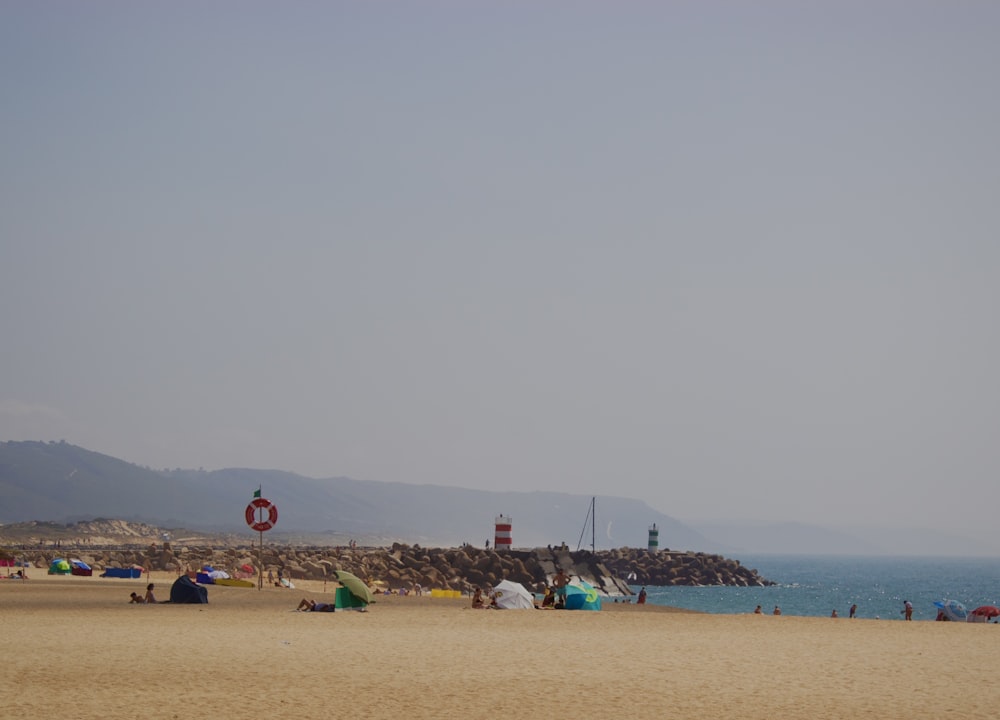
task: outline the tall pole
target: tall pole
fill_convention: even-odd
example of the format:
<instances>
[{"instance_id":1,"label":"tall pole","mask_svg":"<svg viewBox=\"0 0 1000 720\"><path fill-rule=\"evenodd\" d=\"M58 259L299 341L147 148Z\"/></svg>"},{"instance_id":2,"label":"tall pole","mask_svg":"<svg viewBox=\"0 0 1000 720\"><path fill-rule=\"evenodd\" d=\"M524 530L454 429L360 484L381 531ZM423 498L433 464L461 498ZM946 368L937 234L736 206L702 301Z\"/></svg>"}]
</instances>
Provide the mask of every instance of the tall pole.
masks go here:
<instances>
[{"instance_id":1,"label":"tall pole","mask_svg":"<svg viewBox=\"0 0 1000 720\"><path fill-rule=\"evenodd\" d=\"M263 586L263 530L259 530L258 563L259 569L258 586L258 590L261 591ZM260 523L263 519L263 508L257 506L257 522ZM262 487L260 484L256 495L262 498Z\"/></svg>"},{"instance_id":2,"label":"tall pole","mask_svg":"<svg viewBox=\"0 0 1000 720\"><path fill-rule=\"evenodd\" d=\"M596 544L595 540L596 536L596 497L592 497L592 553L596 553Z\"/></svg>"}]
</instances>

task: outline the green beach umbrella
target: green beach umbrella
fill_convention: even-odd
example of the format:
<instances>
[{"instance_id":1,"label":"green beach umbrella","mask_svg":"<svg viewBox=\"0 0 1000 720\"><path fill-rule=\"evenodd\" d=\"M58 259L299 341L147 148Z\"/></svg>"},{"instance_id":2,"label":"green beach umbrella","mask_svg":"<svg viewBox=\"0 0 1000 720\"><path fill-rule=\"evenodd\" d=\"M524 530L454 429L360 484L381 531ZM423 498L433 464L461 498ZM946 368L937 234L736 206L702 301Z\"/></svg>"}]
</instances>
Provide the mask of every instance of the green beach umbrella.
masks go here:
<instances>
[{"instance_id":1,"label":"green beach umbrella","mask_svg":"<svg viewBox=\"0 0 1000 720\"><path fill-rule=\"evenodd\" d=\"M366 603L374 602L374 597L368 587L361 579L347 571L340 570L336 570L335 574L340 584L347 588L353 596Z\"/></svg>"}]
</instances>

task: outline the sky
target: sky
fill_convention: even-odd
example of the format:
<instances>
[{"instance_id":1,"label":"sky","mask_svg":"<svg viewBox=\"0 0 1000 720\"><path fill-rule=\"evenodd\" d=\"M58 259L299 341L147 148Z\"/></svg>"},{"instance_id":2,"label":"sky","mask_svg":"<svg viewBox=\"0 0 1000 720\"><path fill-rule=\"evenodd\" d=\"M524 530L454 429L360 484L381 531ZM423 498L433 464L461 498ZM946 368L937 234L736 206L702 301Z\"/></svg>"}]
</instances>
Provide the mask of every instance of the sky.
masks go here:
<instances>
[{"instance_id":1,"label":"sky","mask_svg":"<svg viewBox=\"0 0 1000 720\"><path fill-rule=\"evenodd\" d=\"M744 520L939 530L994 538L1000 419L1000 82L1000 4L993 2L230 2L3 2L0 17L0 440L62 440L153 468L268 468L308 475L500 490L539 490L634 497L681 521Z\"/></svg>"}]
</instances>

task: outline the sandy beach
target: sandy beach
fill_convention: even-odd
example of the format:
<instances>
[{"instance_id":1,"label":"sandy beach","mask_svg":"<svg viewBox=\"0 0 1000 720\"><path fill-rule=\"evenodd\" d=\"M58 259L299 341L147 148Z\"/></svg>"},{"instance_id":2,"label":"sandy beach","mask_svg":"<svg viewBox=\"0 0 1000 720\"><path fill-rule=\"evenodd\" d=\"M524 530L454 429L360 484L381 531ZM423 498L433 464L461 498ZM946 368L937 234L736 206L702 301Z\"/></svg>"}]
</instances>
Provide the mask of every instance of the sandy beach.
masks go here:
<instances>
[{"instance_id":1,"label":"sandy beach","mask_svg":"<svg viewBox=\"0 0 1000 720\"><path fill-rule=\"evenodd\" d=\"M105 719L266 716L270 718L436 718L503 715L511 717L752 718L996 718L1000 699L995 673L1000 664L1000 626L946 623L686 613L666 608L606 603L602 612L471 610L466 599L383 597L366 612L306 613L293 611L300 598L331 599L336 585L303 581L294 589L209 587L209 605L128 605L129 592L143 590L147 581L51 576L36 569L27 582L0 580L5 717ZM174 574L152 574L159 599L167 599Z\"/></svg>"}]
</instances>

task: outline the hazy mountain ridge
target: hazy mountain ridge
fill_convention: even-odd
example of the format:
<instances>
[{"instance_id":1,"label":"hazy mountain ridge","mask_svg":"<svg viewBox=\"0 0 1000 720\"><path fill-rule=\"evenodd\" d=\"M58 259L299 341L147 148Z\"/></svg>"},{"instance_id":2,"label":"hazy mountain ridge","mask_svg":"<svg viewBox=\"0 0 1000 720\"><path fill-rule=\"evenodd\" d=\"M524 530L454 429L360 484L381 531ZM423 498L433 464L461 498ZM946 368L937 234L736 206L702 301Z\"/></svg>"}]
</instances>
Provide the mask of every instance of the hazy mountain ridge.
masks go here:
<instances>
[{"instance_id":1,"label":"hazy mountain ridge","mask_svg":"<svg viewBox=\"0 0 1000 720\"><path fill-rule=\"evenodd\" d=\"M242 511L259 486L279 509L279 522L269 536L274 541L293 536L325 537L340 543L352 538L377 543L397 541L428 546L492 543L494 518L501 513L513 518L514 546L525 547L565 543L571 548L591 546L591 529L584 527L591 496L549 492L495 492L431 485L361 481L343 477L314 479L283 471L233 468L213 471L176 469L154 470L63 442L0 442L0 524L37 520L69 522L105 517L202 532L244 534L248 540L256 536L245 524ZM599 496L596 505L596 549L647 546L649 525L658 524L660 548L721 553L737 557L739 553L876 555L991 555L991 543L927 529L828 528L796 523L764 523L748 519L683 523L635 499Z\"/></svg>"},{"instance_id":2,"label":"hazy mountain ridge","mask_svg":"<svg viewBox=\"0 0 1000 720\"><path fill-rule=\"evenodd\" d=\"M263 485L264 493L280 510L273 538L289 533L326 533L344 537L370 537L429 545L481 544L493 538L493 522L500 513L513 518L515 547L566 543L569 547L590 547L591 531L581 536L591 497L559 493L492 492L440 486L353 480L349 478L314 479L276 470L232 469L216 470L153 470L62 442L8 442L0 444L0 490L5 500L0 509L0 523L34 520L74 521L96 517L113 517L163 526L218 532L245 532L249 540L256 535L245 526L243 511L254 490ZM659 526L661 547L704 551L714 544L691 528L635 499L600 497L597 502L597 548L647 546L649 524Z\"/></svg>"}]
</instances>

